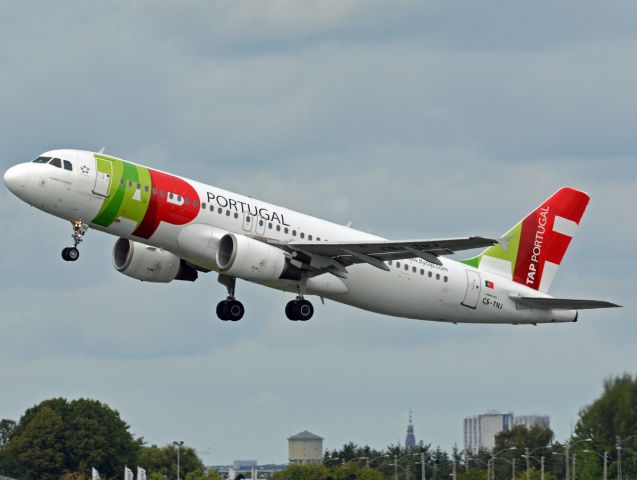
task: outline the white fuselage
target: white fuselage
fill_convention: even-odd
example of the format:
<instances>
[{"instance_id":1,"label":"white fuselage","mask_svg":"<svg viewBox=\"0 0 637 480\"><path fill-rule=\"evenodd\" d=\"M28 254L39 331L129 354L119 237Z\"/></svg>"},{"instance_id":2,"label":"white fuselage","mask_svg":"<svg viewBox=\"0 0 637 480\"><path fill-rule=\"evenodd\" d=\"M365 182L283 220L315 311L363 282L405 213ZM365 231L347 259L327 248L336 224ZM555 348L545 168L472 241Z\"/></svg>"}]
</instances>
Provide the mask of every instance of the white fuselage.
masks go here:
<instances>
[{"instance_id":1,"label":"white fuselage","mask_svg":"<svg viewBox=\"0 0 637 480\"><path fill-rule=\"evenodd\" d=\"M198 211L192 220L182 225L161 222L149 239L132 235L138 223L120 215L107 227L92 222L102 207L104 197L96 193L96 160L95 153L75 150L59 150L46 153L72 162L72 171L46 164L28 163L13 167L15 179L10 189L24 201L50 214L72 221L84 221L94 229L166 250L206 270L219 270L212 255L205 264L192 257L192 234L201 226L213 226L221 232L231 232L263 240L316 242L373 240L379 237L202 183L179 177L197 192ZM521 308L511 299L510 295L545 296L539 292L492 273L488 273L449 259L441 258L442 266L417 258L388 262L391 271L385 271L365 263L347 266L347 279L325 273L308 284L307 293L316 295L373 312L408 318L449 322L486 323L539 323L573 321L577 316L575 311L542 310ZM297 291L293 281L281 280L266 285L286 291Z\"/></svg>"}]
</instances>

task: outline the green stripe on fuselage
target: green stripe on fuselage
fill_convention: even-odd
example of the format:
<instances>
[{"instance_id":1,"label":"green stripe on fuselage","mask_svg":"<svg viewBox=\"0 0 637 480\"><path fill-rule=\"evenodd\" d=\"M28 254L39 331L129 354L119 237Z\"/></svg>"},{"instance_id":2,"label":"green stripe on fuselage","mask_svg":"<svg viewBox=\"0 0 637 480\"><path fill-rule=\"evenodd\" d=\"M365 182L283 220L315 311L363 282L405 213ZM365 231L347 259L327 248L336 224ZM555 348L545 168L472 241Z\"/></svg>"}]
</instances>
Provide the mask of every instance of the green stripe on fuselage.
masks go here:
<instances>
[{"instance_id":1,"label":"green stripe on fuselage","mask_svg":"<svg viewBox=\"0 0 637 480\"><path fill-rule=\"evenodd\" d=\"M101 155L95 155L97 168L101 172L109 172L108 162L112 165L112 175L110 191L110 196L104 199L104 203L92 223L105 227L109 227L119 216L136 222L136 228L140 224L147 210L150 197L151 178L147 168L136 166L118 159ZM140 185L139 190L136 185ZM145 190L147 186L149 191Z\"/></svg>"}]
</instances>

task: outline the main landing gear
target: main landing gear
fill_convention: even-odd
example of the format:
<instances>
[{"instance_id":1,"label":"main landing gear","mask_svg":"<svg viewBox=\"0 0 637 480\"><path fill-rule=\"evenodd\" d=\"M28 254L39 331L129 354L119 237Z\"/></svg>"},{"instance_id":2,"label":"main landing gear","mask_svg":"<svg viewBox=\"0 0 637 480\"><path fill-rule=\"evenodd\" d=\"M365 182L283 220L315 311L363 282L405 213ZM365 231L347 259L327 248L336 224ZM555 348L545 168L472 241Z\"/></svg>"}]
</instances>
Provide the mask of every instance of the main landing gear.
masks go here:
<instances>
[{"instance_id":1,"label":"main landing gear","mask_svg":"<svg viewBox=\"0 0 637 480\"><path fill-rule=\"evenodd\" d=\"M76 261L79 257L79 251L77 247L79 243L81 243L84 235L88 228L88 224L80 221L72 221L73 231L74 232L72 236L74 244L73 247L67 247L63 249L61 254L63 259L66 261Z\"/></svg>"},{"instance_id":2,"label":"main landing gear","mask_svg":"<svg viewBox=\"0 0 637 480\"><path fill-rule=\"evenodd\" d=\"M216 308L217 317L224 321L238 321L244 316L245 310L242 303L235 299L234 295L235 291L236 278L221 274L219 274L218 281L226 287L228 291L228 296L226 300L219 302Z\"/></svg>"},{"instance_id":3,"label":"main landing gear","mask_svg":"<svg viewBox=\"0 0 637 480\"><path fill-rule=\"evenodd\" d=\"M287 318L293 321L306 321L310 319L313 315L314 311L313 305L309 301L304 299L300 294L296 299L291 301L286 304L285 311Z\"/></svg>"}]
</instances>

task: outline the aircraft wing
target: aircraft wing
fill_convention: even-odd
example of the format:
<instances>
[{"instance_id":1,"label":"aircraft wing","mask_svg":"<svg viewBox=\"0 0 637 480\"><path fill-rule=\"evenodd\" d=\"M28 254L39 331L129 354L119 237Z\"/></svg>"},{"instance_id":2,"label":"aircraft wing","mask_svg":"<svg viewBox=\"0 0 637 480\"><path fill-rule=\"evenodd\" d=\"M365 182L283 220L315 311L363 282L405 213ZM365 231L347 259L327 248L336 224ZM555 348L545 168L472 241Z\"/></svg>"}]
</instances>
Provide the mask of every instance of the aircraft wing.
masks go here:
<instances>
[{"instance_id":1,"label":"aircraft wing","mask_svg":"<svg viewBox=\"0 0 637 480\"><path fill-rule=\"evenodd\" d=\"M452 254L457 251L491 246L497 243L497 240L476 236L472 237L429 240L404 240L400 241L378 240L351 242L318 242L308 243L294 241L290 242L270 242L294 252L298 252L312 257L317 256L334 260L344 266L360 263L367 263L383 270L390 270L384 262L391 260L395 260L419 257L431 263L441 265L438 255Z\"/></svg>"},{"instance_id":2,"label":"aircraft wing","mask_svg":"<svg viewBox=\"0 0 637 480\"><path fill-rule=\"evenodd\" d=\"M511 296L512 299L521 305L532 308L547 310L553 309L568 310L576 310L587 309L620 307L620 305L605 301L598 300L576 299L550 298L524 297L520 296Z\"/></svg>"}]
</instances>

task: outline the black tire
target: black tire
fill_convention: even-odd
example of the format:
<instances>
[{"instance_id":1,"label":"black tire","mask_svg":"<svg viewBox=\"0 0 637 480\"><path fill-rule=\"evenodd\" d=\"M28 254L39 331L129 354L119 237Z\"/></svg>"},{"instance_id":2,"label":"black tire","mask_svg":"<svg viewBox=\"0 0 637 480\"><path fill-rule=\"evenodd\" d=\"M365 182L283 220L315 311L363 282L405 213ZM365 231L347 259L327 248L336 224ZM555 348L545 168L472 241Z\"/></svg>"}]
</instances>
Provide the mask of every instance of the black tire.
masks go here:
<instances>
[{"instance_id":1,"label":"black tire","mask_svg":"<svg viewBox=\"0 0 637 480\"><path fill-rule=\"evenodd\" d=\"M313 305L307 300L302 300L297 302L296 308L297 318L301 321L307 321L312 318L314 312Z\"/></svg>"},{"instance_id":2,"label":"black tire","mask_svg":"<svg viewBox=\"0 0 637 480\"><path fill-rule=\"evenodd\" d=\"M235 322L240 320L244 316L245 310L243 304L236 300L228 302L227 315L227 319Z\"/></svg>"},{"instance_id":3,"label":"black tire","mask_svg":"<svg viewBox=\"0 0 637 480\"><path fill-rule=\"evenodd\" d=\"M296 300L292 300L286 304L285 311L285 313L288 319L292 321L297 321L298 319L297 313L296 310L296 305L297 301Z\"/></svg>"},{"instance_id":4,"label":"black tire","mask_svg":"<svg viewBox=\"0 0 637 480\"><path fill-rule=\"evenodd\" d=\"M225 321L229 320L228 313L228 302L227 300L223 300L217 304L216 311L217 316L220 320Z\"/></svg>"},{"instance_id":5,"label":"black tire","mask_svg":"<svg viewBox=\"0 0 637 480\"><path fill-rule=\"evenodd\" d=\"M69 247L66 247L62 250L61 255L64 261L70 261L69 256L68 258L68 253Z\"/></svg>"},{"instance_id":6,"label":"black tire","mask_svg":"<svg viewBox=\"0 0 637 480\"><path fill-rule=\"evenodd\" d=\"M74 247L69 247L67 250L67 256L69 261L74 261L78 260L80 254L78 249Z\"/></svg>"}]
</instances>

